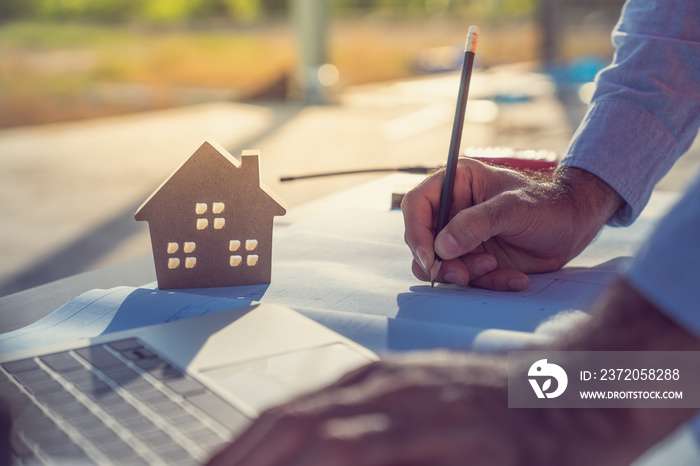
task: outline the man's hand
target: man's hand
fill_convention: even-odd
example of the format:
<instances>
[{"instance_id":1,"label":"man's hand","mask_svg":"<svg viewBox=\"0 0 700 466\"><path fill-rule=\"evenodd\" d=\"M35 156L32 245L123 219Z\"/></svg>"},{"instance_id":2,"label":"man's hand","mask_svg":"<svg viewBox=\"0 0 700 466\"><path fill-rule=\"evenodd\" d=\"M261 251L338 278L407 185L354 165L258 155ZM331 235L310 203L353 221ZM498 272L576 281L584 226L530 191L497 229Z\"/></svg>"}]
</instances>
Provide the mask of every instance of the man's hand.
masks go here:
<instances>
[{"instance_id":1,"label":"man's hand","mask_svg":"<svg viewBox=\"0 0 700 466\"><path fill-rule=\"evenodd\" d=\"M247 465L362 466L405 464L515 464L510 447L514 441L510 429L500 429L508 423L508 414L504 408L507 398L504 360L482 360L461 355L443 353L426 355L419 359L391 362L376 362L349 374L333 385L262 414L258 421L233 444L212 459L211 465Z\"/></svg>"},{"instance_id":2,"label":"man's hand","mask_svg":"<svg viewBox=\"0 0 700 466\"><path fill-rule=\"evenodd\" d=\"M458 165L450 222L436 238L435 226L444 176L444 170L433 175L405 196L402 205L405 222L405 239L414 256L413 272L419 279L428 281L436 251L444 261L437 280L463 286L470 285L497 290L524 290L530 283L525 274L557 270L582 251L623 203L622 199L606 184L592 174L578 168L563 168L546 179L530 178L516 171L493 167L471 159L461 158Z\"/></svg>"},{"instance_id":3,"label":"man's hand","mask_svg":"<svg viewBox=\"0 0 700 466\"><path fill-rule=\"evenodd\" d=\"M620 437L610 415L602 410L584 419L576 413L552 410L507 409L507 364L503 357L488 357L450 353L431 353L399 361L374 363L346 376L333 386L266 412L235 442L213 458L209 466L317 466L466 465L511 466L527 464L546 466L605 464L602 460L609 451L605 446L606 441L612 444L610 436ZM593 444L599 447L586 452L586 447Z\"/></svg>"},{"instance_id":4,"label":"man's hand","mask_svg":"<svg viewBox=\"0 0 700 466\"><path fill-rule=\"evenodd\" d=\"M212 466L312 466L481 465L496 466L525 465L551 466L628 464L646 450L693 416L695 409L509 409L507 397L507 366L505 357L443 352L416 354L403 360L377 362L349 373L332 385L265 412L232 444L222 450L210 461ZM624 281L618 281L610 292L596 304L591 320L552 346L553 350L588 351L615 350L700 351L700 342L665 316Z\"/></svg>"}]
</instances>

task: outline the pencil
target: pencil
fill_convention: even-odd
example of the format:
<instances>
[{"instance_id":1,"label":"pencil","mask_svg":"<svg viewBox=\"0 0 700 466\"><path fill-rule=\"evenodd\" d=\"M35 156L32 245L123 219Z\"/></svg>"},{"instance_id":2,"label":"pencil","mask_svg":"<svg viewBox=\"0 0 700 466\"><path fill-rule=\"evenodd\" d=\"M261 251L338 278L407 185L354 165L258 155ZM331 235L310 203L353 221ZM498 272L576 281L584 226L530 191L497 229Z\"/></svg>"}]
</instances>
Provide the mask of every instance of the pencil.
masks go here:
<instances>
[{"instance_id":1,"label":"pencil","mask_svg":"<svg viewBox=\"0 0 700 466\"><path fill-rule=\"evenodd\" d=\"M464 122L469 87L475 55L475 51L480 29L476 26L469 26L465 47L465 52L460 81L459 91L445 173L441 195L435 234L436 237L449 221L451 207L453 195L455 178ZM430 271L431 279L431 287L433 287L443 261L436 253L434 263Z\"/></svg>"}]
</instances>

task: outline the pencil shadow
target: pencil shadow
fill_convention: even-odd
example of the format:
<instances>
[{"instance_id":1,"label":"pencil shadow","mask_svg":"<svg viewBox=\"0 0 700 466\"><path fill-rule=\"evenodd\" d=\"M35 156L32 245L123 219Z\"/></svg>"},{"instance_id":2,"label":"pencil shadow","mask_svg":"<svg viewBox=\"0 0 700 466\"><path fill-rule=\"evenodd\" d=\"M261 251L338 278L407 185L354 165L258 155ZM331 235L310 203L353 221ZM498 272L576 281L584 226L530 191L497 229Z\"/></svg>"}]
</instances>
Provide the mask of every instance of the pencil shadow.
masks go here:
<instances>
[{"instance_id":1,"label":"pencil shadow","mask_svg":"<svg viewBox=\"0 0 700 466\"><path fill-rule=\"evenodd\" d=\"M544 316L539 313L535 314L520 311L527 303L527 294L511 294L503 292L494 292L478 289L439 285L433 288L427 285L410 287L411 293L402 293L396 298L400 309L395 317L427 323L457 327L485 329L494 328L519 331L534 331ZM522 300L523 305L512 305Z\"/></svg>"},{"instance_id":2,"label":"pencil shadow","mask_svg":"<svg viewBox=\"0 0 700 466\"><path fill-rule=\"evenodd\" d=\"M442 306L441 300L428 300L419 292L424 288L430 289L430 286L411 286L411 292L397 294L398 312L394 318L387 319L387 350L392 351L423 350L436 349L464 350L471 347L479 331L465 326L452 324L440 318L433 320L429 317Z\"/></svg>"}]
</instances>

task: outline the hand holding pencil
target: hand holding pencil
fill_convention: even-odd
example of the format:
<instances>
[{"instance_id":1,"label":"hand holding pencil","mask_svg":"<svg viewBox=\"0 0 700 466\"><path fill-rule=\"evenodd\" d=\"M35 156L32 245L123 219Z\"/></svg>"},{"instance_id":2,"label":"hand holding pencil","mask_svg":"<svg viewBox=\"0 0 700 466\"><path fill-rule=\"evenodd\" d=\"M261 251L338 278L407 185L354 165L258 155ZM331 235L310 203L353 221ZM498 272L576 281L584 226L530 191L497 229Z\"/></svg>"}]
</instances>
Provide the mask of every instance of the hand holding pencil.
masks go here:
<instances>
[{"instance_id":1,"label":"hand holding pencil","mask_svg":"<svg viewBox=\"0 0 700 466\"><path fill-rule=\"evenodd\" d=\"M529 287L528 273L556 271L581 252L624 202L607 184L587 171L572 167L562 167L547 175L532 178L513 170L491 166L476 160L458 157L478 29L472 26L468 36L448 160L445 169L434 174L404 196L402 204L406 231L404 237L414 256L413 272L420 280L475 286L494 290L519 291Z\"/></svg>"},{"instance_id":2,"label":"hand holding pencil","mask_svg":"<svg viewBox=\"0 0 700 466\"><path fill-rule=\"evenodd\" d=\"M413 255L413 273L420 280L429 281L436 254L443 260L435 280L439 282L504 291L521 291L529 286L528 273L550 272L559 269L580 252L595 236L601 227L625 202L606 184L589 172L573 167L563 167L548 176L529 177L515 170L492 166L471 158L459 158L457 165L452 204L452 218L439 234L435 234L436 214L439 209L445 169L433 174L405 195L402 204L405 226L405 239Z\"/></svg>"}]
</instances>

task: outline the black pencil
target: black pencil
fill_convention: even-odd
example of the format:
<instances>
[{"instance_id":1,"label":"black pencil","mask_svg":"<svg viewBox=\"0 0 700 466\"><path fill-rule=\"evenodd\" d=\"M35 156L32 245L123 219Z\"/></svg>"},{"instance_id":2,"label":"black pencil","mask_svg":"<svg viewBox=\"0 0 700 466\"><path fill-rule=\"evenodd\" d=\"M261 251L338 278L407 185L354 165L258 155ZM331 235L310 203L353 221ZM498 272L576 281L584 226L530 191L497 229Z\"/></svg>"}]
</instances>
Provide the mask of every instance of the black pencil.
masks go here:
<instances>
[{"instance_id":1,"label":"black pencil","mask_svg":"<svg viewBox=\"0 0 700 466\"><path fill-rule=\"evenodd\" d=\"M476 26L470 26L467 36L459 90L447 162L441 195L436 229L435 233L436 237L449 221L451 207L453 195L455 178L466 109L469 87L475 55L475 51L480 29ZM436 254L434 263L430 271L431 279L431 287L433 287L443 260Z\"/></svg>"}]
</instances>

